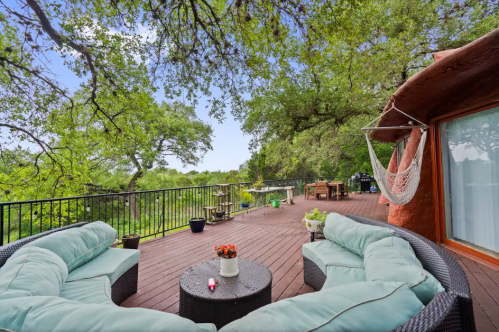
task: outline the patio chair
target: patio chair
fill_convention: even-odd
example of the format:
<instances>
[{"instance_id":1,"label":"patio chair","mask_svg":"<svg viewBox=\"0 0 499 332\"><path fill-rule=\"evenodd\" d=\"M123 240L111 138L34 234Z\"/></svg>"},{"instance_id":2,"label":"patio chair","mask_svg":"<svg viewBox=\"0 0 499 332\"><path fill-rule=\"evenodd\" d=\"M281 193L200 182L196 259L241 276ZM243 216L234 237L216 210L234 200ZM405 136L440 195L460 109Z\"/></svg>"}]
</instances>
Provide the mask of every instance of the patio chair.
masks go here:
<instances>
[{"instance_id":1,"label":"patio chair","mask_svg":"<svg viewBox=\"0 0 499 332\"><path fill-rule=\"evenodd\" d=\"M317 182L315 187L315 191L314 193L317 199L320 199L320 197L322 194L326 195L326 200L328 200L328 195L329 191L328 189L327 182Z\"/></svg>"},{"instance_id":2,"label":"patio chair","mask_svg":"<svg viewBox=\"0 0 499 332\"><path fill-rule=\"evenodd\" d=\"M348 186L344 184L340 185L340 198L346 198L350 199L349 198Z\"/></svg>"}]
</instances>

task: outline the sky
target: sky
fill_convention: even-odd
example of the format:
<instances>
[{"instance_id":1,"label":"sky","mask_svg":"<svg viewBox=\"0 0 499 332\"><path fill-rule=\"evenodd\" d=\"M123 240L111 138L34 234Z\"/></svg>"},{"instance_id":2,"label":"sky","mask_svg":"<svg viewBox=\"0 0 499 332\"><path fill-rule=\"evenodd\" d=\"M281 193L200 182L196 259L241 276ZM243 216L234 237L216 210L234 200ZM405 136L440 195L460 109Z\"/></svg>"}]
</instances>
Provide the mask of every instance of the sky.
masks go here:
<instances>
[{"instance_id":1,"label":"sky","mask_svg":"<svg viewBox=\"0 0 499 332\"><path fill-rule=\"evenodd\" d=\"M240 128L241 124L233 119L230 113L230 109L226 109L226 120L221 124L215 119L211 118L208 114L209 110L206 106L208 105L207 98L201 98L195 108L198 117L203 121L210 124L213 129L212 145L213 149L207 153L199 164L195 166L189 165L183 167L182 163L174 157L170 157L166 159L170 168L174 168L184 173L193 170L200 172L205 171L222 171L237 170L241 164L250 158L251 154L248 148L251 137L248 135L244 135ZM58 75L57 79L72 91L77 89L82 80L64 66L59 56L50 56L54 71ZM155 98L159 101L165 100L160 94ZM213 90L213 97L217 97L220 92Z\"/></svg>"}]
</instances>

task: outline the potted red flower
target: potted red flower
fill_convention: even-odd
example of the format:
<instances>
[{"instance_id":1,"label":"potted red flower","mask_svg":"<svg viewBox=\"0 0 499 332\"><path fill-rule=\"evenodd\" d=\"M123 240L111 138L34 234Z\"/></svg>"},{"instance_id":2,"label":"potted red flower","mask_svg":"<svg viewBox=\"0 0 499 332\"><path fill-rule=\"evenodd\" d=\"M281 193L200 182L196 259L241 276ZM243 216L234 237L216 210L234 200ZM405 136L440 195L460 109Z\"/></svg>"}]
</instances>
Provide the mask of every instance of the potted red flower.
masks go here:
<instances>
[{"instance_id":1,"label":"potted red flower","mask_svg":"<svg viewBox=\"0 0 499 332\"><path fill-rule=\"evenodd\" d=\"M238 265L237 247L232 244L225 245L215 246L215 251L217 254L217 256L221 258L221 264L220 275L224 277L232 277L238 275L239 272Z\"/></svg>"}]
</instances>

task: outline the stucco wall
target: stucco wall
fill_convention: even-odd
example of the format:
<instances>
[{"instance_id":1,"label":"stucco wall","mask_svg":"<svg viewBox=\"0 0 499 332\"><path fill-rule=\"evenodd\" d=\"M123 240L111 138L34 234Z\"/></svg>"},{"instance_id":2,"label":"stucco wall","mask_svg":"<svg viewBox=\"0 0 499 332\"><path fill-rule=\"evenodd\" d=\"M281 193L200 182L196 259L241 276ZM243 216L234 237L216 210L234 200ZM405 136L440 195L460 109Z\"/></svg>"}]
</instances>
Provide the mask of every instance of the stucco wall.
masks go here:
<instances>
[{"instance_id":1,"label":"stucco wall","mask_svg":"<svg viewBox=\"0 0 499 332\"><path fill-rule=\"evenodd\" d=\"M420 181L417 192L411 201L405 205L398 205L390 203L388 222L395 225L400 226L415 232L433 241L436 241L436 225L434 209L433 184L432 172L431 151L430 137L427 137L423 157ZM419 129L413 129L409 142L405 150L400 163L398 171L403 171L410 165L419 144L421 133Z\"/></svg>"}]
</instances>

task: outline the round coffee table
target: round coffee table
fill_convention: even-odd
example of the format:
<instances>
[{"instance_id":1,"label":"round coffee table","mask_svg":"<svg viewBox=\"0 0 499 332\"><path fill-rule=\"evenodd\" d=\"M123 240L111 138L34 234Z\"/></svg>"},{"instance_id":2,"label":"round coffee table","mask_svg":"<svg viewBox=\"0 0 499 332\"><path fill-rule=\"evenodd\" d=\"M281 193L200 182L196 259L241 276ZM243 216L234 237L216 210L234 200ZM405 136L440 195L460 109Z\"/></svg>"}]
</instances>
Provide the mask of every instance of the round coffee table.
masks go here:
<instances>
[{"instance_id":1,"label":"round coffee table","mask_svg":"<svg viewBox=\"0 0 499 332\"><path fill-rule=\"evenodd\" d=\"M209 261L195 265L187 269L180 278L180 284L179 315L198 323L213 323L219 329L225 325L263 306L271 303L272 274L268 268L256 262L239 259L239 272L238 276L228 278L220 276L220 259ZM217 284L213 293L208 289L208 278L214 278Z\"/></svg>"}]
</instances>

